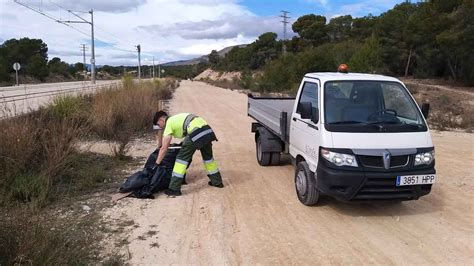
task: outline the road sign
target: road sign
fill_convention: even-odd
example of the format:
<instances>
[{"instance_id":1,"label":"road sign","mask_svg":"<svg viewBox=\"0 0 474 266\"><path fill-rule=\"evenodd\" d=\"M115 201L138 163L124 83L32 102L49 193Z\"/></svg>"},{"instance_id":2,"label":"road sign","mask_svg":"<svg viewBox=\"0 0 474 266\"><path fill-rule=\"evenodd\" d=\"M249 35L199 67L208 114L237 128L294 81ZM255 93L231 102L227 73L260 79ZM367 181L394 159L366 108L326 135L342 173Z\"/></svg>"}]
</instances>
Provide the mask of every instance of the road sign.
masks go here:
<instances>
[{"instance_id":1,"label":"road sign","mask_svg":"<svg viewBox=\"0 0 474 266\"><path fill-rule=\"evenodd\" d=\"M16 71L17 71L21 69L21 65L17 62L16 61L13 65L13 69Z\"/></svg>"},{"instance_id":2,"label":"road sign","mask_svg":"<svg viewBox=\"0 0 474 266\"><path fill-rule=\"evenodd\" d=\"M18 71L20 70L21 66L18 62L16 62L13 64L13 68L15 71L16 81L16 85L19 86L18 75Z\"/></svg>"}]
</instances>

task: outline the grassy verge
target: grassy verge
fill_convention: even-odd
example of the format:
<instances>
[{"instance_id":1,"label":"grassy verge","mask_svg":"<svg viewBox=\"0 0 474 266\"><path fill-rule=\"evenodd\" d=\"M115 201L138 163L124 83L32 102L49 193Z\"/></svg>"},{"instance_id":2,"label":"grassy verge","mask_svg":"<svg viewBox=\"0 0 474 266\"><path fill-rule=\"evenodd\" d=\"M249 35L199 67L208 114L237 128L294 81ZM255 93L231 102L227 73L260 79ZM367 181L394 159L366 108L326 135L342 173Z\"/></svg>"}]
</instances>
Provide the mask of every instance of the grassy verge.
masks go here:
<instances>
[{"instance_id":1,"label":"grassy verge","mask_svg":"<svg viewBox=\"0 0 474 266\"><path fill-rule=\"evenodd\" d=\"M92 193L100 194L116 182L119 171L128 165L124 160L128 144L133 136L146 132L150 126L153 113L158 109L162 101L171 98L172 92L179 85L175 80L155 81L138 83L129 78L125 78L121 87L113 87L95 94L76 97L62 96L55 99L52 104L30 114L8 117L0 121L0 206L2 213L0 217L0 265L19 264L86 264L102 262L115 265L122 260L116 256L105 261L98 255L99 249L97 243L101 236L97 228L100 218L96 212L89 213L89 206L76 203L80 200L90 198ZM81 140L92 139L115 141L116 152L114 157L79 151L78 144Z\"/></svg>"}]
</instances>

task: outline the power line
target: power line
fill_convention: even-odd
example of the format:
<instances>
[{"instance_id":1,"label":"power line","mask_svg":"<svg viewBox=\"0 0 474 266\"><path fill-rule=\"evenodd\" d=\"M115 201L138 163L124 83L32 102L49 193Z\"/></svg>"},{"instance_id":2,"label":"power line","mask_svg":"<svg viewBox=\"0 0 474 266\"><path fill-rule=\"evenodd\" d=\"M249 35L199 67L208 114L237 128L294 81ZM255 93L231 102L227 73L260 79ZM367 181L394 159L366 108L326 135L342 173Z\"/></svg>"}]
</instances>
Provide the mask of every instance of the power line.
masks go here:
<instances>
[{"instance_id":1,"label":"power line","mask_svg":"<svg viewBox=\"0 0 474 266\"><path fill-rule=\"evenodd\" d=\"M93 9L88 12L91 16L91 20L90 22L80 16L76 14L72 11L64 8L56 4L55 5L61 8L66 10L73 15L81 20L82 21L74 21L57 19L52 16L47 14L24 3L19 2L18 0L14 0L14 2L23 6L29 9L45 16L61 24L65 25L78 31L82 33L83 34L87 35L87 34L81 31L70 25L68 24L73 23L83 23L90 24L91 26L91 83L95 85L95 78L96 80L95 73L95 55L94 34L94 30Z\"/></svg>"},{"instance_id":2,"label":"power line","mask_svg":"<svg viewBox=\"0 0 474 266\"><path fill-rule=\"evenodd\" d=\"M121 41L121 38L109 32L103 28L96 25L94 25L94 28L99 30L113 38L117 41ZM73 15L77 17L86 23L88 23L89 22L76 14L73 14L77 11L73 11L66 8L52 1L49 1L53 4L58 7L67 11ZM136 51L123 49L116 47L109 47L112 49L133 53ZM108 38L100 38L99 39L105 40ZM75 22L69 21L64 21L67 22L73 23ZM144 54L152 55L153 54L145 53ZM87 12L82 12L85 13Z\"/></svg>"},{"instance_id":3,"label":"power line","mask_svg":"<svg viewBox=\"0 0 474 266\"><path fill-rule=\"evenodd\" d=\"M79 19L79 21L63 20L45 12L40 9L36 8L16 0L14 2L22 6L40 14L58 23L68 27L88 37L92 35L91 42L92 53L91 57L91 79L92 83L95 83L95 61L94 28L97 27L93 22L93 11L73 11L62 6L50 0L49 2L57 7L66 11L74 16ZM71 23L87 24L91 24L91 33L89 34L71 25ZM135 53L136 51L119 48L114 45L107 48L110 49L130 53ZM91 22L85 19L76 13L91 13ZM102 28L99 28L102 32L107 34L119 41L122 39ZM154 56L154 54L148 53L142 53L148 56ZM83 51L83 59L85 55L85 51ZM102 39L103 40L107 38L99 38L98 40Z\"/></svg>"},{"instance_id":4,"label":"power line","mask_svg":"<svg viewBox=\"0 0 474 266\"><path fill-rule=\"evenodd\" d=\"M25 7L42 15L56 22L66 26L84 35L88 36L90 35L80 30L73 26L63 22L61 20L54 17L40 10L34 8L18 1L16 0L14 0L14 2Z\"/></svg>"}]
</instances>

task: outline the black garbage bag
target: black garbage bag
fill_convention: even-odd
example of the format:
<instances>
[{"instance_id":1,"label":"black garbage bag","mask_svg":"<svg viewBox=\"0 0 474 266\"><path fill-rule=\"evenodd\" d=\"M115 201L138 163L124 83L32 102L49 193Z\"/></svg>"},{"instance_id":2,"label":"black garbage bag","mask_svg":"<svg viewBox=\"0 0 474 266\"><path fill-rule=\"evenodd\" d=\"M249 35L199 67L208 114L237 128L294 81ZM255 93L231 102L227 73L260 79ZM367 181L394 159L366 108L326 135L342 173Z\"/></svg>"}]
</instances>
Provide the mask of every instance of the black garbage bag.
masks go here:
<instances>
[{"instance_id":1,"label":"black garbage bag","mask_svg":"<svg viewBox=\"0 0 474 266\"><path fill-rule=\"evenodd\" d=\"M131 195L132 197L141 198L149 198L153 199L154 198L153 194L168 188L171 179L172 169L167 169L163 167L159 166L152 177L149 183L145 185L139 189L134 191Z\"/></svg>"},{"instance_id":2,"label":"black garbage bag","mask_svg":"<svg viewBox=\"0 0 474 266\"><path fill-rule=\"evenodd\" d=\"M146 185L150 183L150 180L154 173L154 172L147 169L143 169L145 170L138 171L133 174L127 178L127 180L123 183L119 189L119 192L124 193L125 193L139 189Z\"/></svg>"},{"instance_id":3,"label":"black garbage bag","mask_svg":"<svg viewBox=\"0 0 474 266\"><path fill-rule=\"evenodd\" d=\"M159 153L159 149L156 149L155 151L151 153L146 162L144 168L147 169L153 169L156 165L156 161Z\"/></svg>"},{"instance_id":4,"label":"black garbage bag","mask_svg":"<svg viewBox=\"0 0 474 266\"><path fill-rule=\"evenodd\" d=\"M179 153L181 144L171 144L159 167L155 164L160 150L158 149L151 153L146 162L143 170L137 172L130 176L122 185L119 190L122 193L134 191L130 196L138 198L154 198L152 194L168 188L171 179L172 171L178 153Z\"/></svg>"},{"instance_id":5,"label":"black garbage bag","mask_svg":"<svg viewBox=\"0 0 474 266\"><path fill-rule=\"evenodd\" d=\"M168 188L170 182L175 161L180 149L178 148L181 146L174 144L176 145L171 145L161 163L160 166L157 166L148 184L145 185L139 189L134 191L131 196L138 198L154 198L153 194ZM151 157L155 153L152 153Z\"/></svg>"}]
</instances>

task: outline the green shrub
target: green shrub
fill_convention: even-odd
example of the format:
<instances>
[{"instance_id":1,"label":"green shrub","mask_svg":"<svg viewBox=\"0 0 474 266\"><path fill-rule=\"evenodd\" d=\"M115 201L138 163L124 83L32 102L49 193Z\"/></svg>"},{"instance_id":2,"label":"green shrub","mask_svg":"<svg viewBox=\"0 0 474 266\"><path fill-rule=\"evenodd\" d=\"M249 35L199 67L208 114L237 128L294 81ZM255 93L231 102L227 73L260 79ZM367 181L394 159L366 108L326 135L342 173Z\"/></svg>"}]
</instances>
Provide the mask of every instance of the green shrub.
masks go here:
<instances>
[{"instance_id":1,"label":"green shrub","mask_svg":"<svg viewBox=\"0 0 474 266\"><path fill-rule=\"evenodd\" d=\"M0 201L5 203L13 199L19 200L23 202L32 202L36 205L43 205L47 203L52 189L58 178L63 172L65 167L70 161L72 155L75 151L75 142L84 135L86 131L75 119L65 120L51 120L49 115L44 112L37 112L32 114L0 121L0 164L0 171L2 175L0 179Z\"/></svg>"},{"instance_id":2,"label":"green shrub","mask_svg":"<svg viewBox=\"0 0 474 266\"><path fill-rule=\"evenodd\" d=\"M81 95L77 96L71 95L62 95L54 98L52 104L47 108L52 116L55 118L62 119L72 118L79 119L83 121L86 121L89 115L89 110L91 106L91 96Z\"/></svg>"},{"instance_id":3,"label":"green shrub","mask_svg":"<svg viewBox=\"0 0 474 266\"><path fill-rule=\"evenodd\" d=\"M150 128L153 114L159 108L161 99L169 98L176 83L167 79L163 84L155 82L142 82L134 87L121 89L113 88L100 92L93 97L91 118L90 118L93 131L100 137L104 139L116 141L118 145L114 147L113 151L118 158L123 158L128 149L131 138L136 134Z\"/></svg>"},{"instance_id":4,"label":"green shrub","mask_svg":"<svg viewBox=\"0 0 474 266\"><path fill-rule=\"evenodd\" d=\"M134 79L133 77L129 72L122 77L122 84L123 88L128 89L130 89L134 87Z\"/></svg>"}]
</instances>

